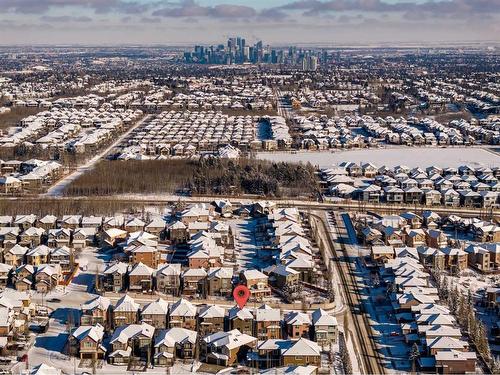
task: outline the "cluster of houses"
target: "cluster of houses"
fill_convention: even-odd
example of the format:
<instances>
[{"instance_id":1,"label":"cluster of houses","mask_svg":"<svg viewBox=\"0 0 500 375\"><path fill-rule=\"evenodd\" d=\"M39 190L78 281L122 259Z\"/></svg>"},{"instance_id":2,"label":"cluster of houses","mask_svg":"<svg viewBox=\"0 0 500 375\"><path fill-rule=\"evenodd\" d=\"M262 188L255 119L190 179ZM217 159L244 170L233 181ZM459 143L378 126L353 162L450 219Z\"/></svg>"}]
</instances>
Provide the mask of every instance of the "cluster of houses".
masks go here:
<instances>
[{"instance_id":1,"label":"cluster of houses","mask_svg":"<svg viewBox=\"0 0 500 375\"><path fill-rule=\"evenodd\" d=\"M452 120L446 125L440 123L430 118L419 119L411 117L407 119L401 117L396 119L391 116L384 118L373 118L366 115L358 119L358 126L360 126L366 131L368 135L386 143L411 146L416 145L464 145L487 144L498 144L500 140L500 132L493 127L491 129L487 127L478 125L477 120L469 122L465 120ZM482 120L483 124L492 120Z\"/></svg>"},{"instance_id":2,"label":"cluster of houses","mask_svg":"<svg viewBox=\"0 0 500 375\"><path fill-rule=\"evenodd\" d=\"M162 156L188 156L193 155L202 150L216 150L219 145L231 144L241 147L249 147L251 143L255 141L258 117L252 116L233 116L225 115L220 112L192 112L188 111L184 112L169 111L162 113L146 122L127 137L122 155L132 154Z\"/></svg>"},{"instance_id":3,"label":"cluster of houses","mask_svg":"<svg viewBox=\"0 0 500 375\"><path fill-rule=\"evenodd\" d=\"M35 215L16 215L15 217L9 216L0 216L0 242L2 251L1 256L1 276L0 286L3 290L9 285L19 291L27 291L34 289L45 294L59 285L67 285L77 268L75 250L95 245L103 223L103 218L90 216L85 218L80 215L66 215L60 219L52 215L47 215L40 218Z\"/></svg>"},{"instance_id":4,"label":"cluster of houses","mask_svg":"<svg viewBox=\"0 0 500 375\"><path fill-rule=\"evenodd\" d=\"M444 125L431 118L410 118L406 119L402 117L396 119L390 116L385 118L353 115L329 117L325 115L309 115L307 116L294 116L293 121L293 126L296 132L293 147L311 150L322 150L332 148L351 148L376 147L385 143L412 146L461 145L488 144L498 144L500 140L500 134L498 130L498 120L481 120L481 124L476 121L454 120Z\"/></svg>"},{"instance_id":5,"label":"cluster of houses","mask_svg":"<svg viewBox=\"0 0 500 375\"><path fill-rule=\"evenodd\" d=\"M320 109L331 107L337 105L355 105L356 110L359 105L365 105L369 103L376 104L380 102L380 98L375 93L372 87L365 87L362 85L348 81L336 83L335 87L331 89L313 89L306 87L289 94L288 97L292 103L297 103L296 106Z\"/></svg>"},{"instance_id":6,"label":"cluster of houses","mask_svg":"<svg viewBox=\"0 0 500 375\"><path fill-rule=\"evenodd\" d=\"M263 269L263 272L268 275L272 286L280 290L286 289L291 293L297 292L300 284L308 284L315 283L321 273L318 250L311 243L309 229L303 226L304 219L296 208L285 208L279 209L275 208L270 210L265 221L257 227L257 231L265 234L263 239L266 244L259 252L259 258L264 261L268 260L270 265Z\"/></svg>"},{"instance_id":7,"label":"cluster of houses","mask_svg":"<svg viewBox=\"0 0 500 375\"><path fill-rule=\"evenodd\" d=\"M344 199L352 199L372 203L384 202L391 204L413 204L430 206L439 205L454 207L463 206L467 207L494 208L498 207L500 187L498 179L500 175L500 168L474 167L466 165L455 168L441 168L434 165L424 169L419 167L412 168L402 165L391 168L385 166L379 167L371 163L360 164L353 162L343 162L337 166L321 170L322 180L331 195Z\"/></svg>"},{"instance_id":8,"label":"cluster of houses","mask_svg":"<svg viewBox=\"0 0 500 375\"><path fill-rule=\"evenodd\" d=\"M26 161L12 160L4 161L0 159L0 194L13 195L31 191L38 191L45 187L49 186L59 179L62 175L64 171L63 166L57 162L44 160L32 159Z\"/></svg>"},{"instance_id":9,"label":"cluster of houses","mask_svg":"<svg viewBox=\"0 0 500 375\"><path fill-rule=\"evenodd\" d=\"M99 95L112 94L116 95L123 92L138 90L138 89L152 86L151 81L142 79L128 79L118 80L110 79L103 82L98 83L92 86L89 91L93 93L97 93Z\"/></svg>"},{"instance_id":10,"label":"cluster of houses","mask_svg":"<svg viewBox=\"0 0 500 375\"><path fill-rule=\"evenodd\" d=\"M198 359L204 362L221 366L230 366L242 364L263 369L281 366L312 366L321 367L321 353L338 341L338 326L335 317L320 309L315 310L310 313L290 311L284 312L265 304L255 309L232 307L228 309L218 305L194 304L183 298L171 303L158 299L142 306L126 294L113 305L107 297L97 296L82 305L81 310L80 326L74 329L69 338L69 349L72 354L84 359L100 360L105 358L113 365L128 365L135 359L144 363L156 366L172 366L176 360L191 360ZM105 332L112 332L107 347L104 343Z\"/></svg>"},{"instance_id":11,"label":"cluster of houses","mask_svg":"<svg viewBox=\"0 0 500 375\"><path fill-rule=\"evenodd\" d=\"M421 216L411 212L406 212L399 215L393 215L378 217L363 216L356 219L356 227L358 235L365 245L371 246L371 257L374 262L381 264L396 257L399 249L408 249L418 256L423 265L449 271L454 274L465 270L470 267L485 273L500 271L500 248L498 244L500 240L500 227L477 219L463 219L455 215L443 218L431 211L424 211ZM474 240L480 240L483 229L488 226L495 227L495 237L488 242L458 241L444 233L444 228L453 233L468 231L472 232L477 231Z\"/></svg>"},{"instance_id":12,"label":"cluster of houses","mask_svg":"<svg viewBox=\"0 0 500 375\"><path fill-rule=\"evenodd\" d=\"M45 80L32 80L14 81L2 76L0 79L0 97L8 101L12 102L13 106L18 107L43 107L50 106L50 102L49 99L62 91L60 90L69 90L81 87L82 82L77 79L73 79L69 81L50 82Z\"/></svg>"},{"instance_id":13,"label":"cluster of houses","mask_svg":"<svg viewBox=\"0 0 500 375\"><path fill-rule=\"evenodd\" d=\"M320 257L317 250L309 243L308 232L301 225L302 218L295 208L277 209L272 202L258 202L250 209L246 207L235 210L229 201L219 200L210 205L200 204L193 205L183 210L165 227L165 222L159 218L157 230L163 229L167 239L161 240L161 232L151 232L153 222L148 225L138 218L133 219L134 227L128 222L125 229L115 227L104 230L102 234L102 243L111 246L117 246L123 250L123 261L109 264L101 276L100 287L103 291L121 292L126 290L140 292L157 292L170 295L184 295L188 296L230 298L234 287L239 284L245 284L251 291L251 300L264 301L271 297L273 287L278 293L284 289L291 293L297 292L301 283L311 283L318 275L318 264ZM255 230L265 244L257 252L260 268L242 268L237 265L234 248L234 237L230 225L222 220L214 220L216 213L222 218L232 216L235 211L243 215L253 214L263 218ZM132 233L126 228L138 230Z\"/></svg>"},{"instance_id":14,"label":"cluster of houses","mask_svg":"<svg viewBox=\"0 0 500 375\"><path fill-rule=\"evenodd\" d=\"M455 374L476 373L477 354L469 346L469 342L463 335L454 315L451 314L449 309L440 303L437 290L431 283L429 274L415 249L407 248L398 248L395 257L383 264L379 272L380 277L390 286L390 298L396 319L400 325L406 343L410 346L416 344L420 354L415 360L418 371L428 371L443 374Z\"/></svg>"},{"instance_id":15,"label":"cluster of houses","mask_svg":"<svg viewBox=\"0 0 500 375\"><path fill-rule=\"evenodd\" d=\"M356 124L355 118L349 116L329 118L327 115L318 116L310 115L308 116L296 116L293 120L293 127L297 133L294 139L294 147L310 150L322 150L330 148L360 148L368 146L377 146L378 144L375 139L358 134L356 134L352 131L352 127Z\"/></svg>"},{"instance_id":16,"label":"cluster of houses","mask_svg":"<svg viewBox=\"0 0 500 375\"><path fill-rule=\"evenodd\" d=\"M239 93L235 87L231 87L232 93L224 93L224 87L219 87L220 92L215 92L209 88L200 89L196 89L187 94L181 93L177 93L171 100L167 100L161 104L166 105L175 110L179 110L186 109L192 111L200 110L207 111L218 111L226 109L235 110L259 110L268 111L273 110L274 104L274 96L271 88L261 85L253 85L250 87L241 87Z\"/></svg>"},{"instance_id":17,"label":"cluster of houses","mask_svg":"<svg viewBox=\"0 0 500 375\"><path fill-rule=\"evenodd\" d=\"M399 250L408 249L417 254L421 262L426 266L457 273L470 267L485 273L496 272L500 269L500 248L498 244L500 240L500 227L477 219L462 219L457 216L453 215L443 219L433 211L424 211L421 216L411 212L406 212L399 215L393 215L378 217L365 216L356 218L356 225L357 233L365 245L371 246L371 258L376 264L381 264L396 257ZM495 226L495 237L486 242L459 241L444 233L443 227L454 233L478 230L475 240L481 240L481 229L487 226Z\"/></svg>"},{"instance_id":18,"label":"cluster of houses","mask_svg":"<svg viewBox=\"0 0 500 375\"><path fill-rule=\"evenodd\" d=\"M5 356L18 351L25 350L29 344L27 334L31 323L36 315L36 306L31 300L29 293L17 291L10 289L0 292L0 355Z\"/></svg>"},{"instance_id":19,"label":"cluster of houses","mask_svg":"<svg viewBox=\"0 0 500 375\"><path fill-rule=\"evenodd\" d=\"M275 149L285 144L290 145L290 139L287 126L283 118L266 117L262 118L255 116L232 116L219 112L209 111L203 112L179 111L168 111L160 114L150 119L131 133L123 143L123 147L119 159L148 159L162 157L190 157L201 152L214 151L221 147L230 145L241 150ZM270 139L258 139L258 123L264 121L270 129Z\"/></svg>"},{"instance_id":20,"label":"cluster of houses","mask_svg":"<svg viewBox=\"0 0 500 375\"><path fill-rule=\"evenodd\" d=\"M93 153L104 143L112 139L122 128L131 124L143 116L140 110L132 110L114 109L108 102L97 108L53 108L22 119L19 127L13 127L0 137L0 146L4 149L13 149L17 146L23 145L29 148L39 147L47 151L47 156L66 150L78 153Z\"/></svg>"}]
</instances>

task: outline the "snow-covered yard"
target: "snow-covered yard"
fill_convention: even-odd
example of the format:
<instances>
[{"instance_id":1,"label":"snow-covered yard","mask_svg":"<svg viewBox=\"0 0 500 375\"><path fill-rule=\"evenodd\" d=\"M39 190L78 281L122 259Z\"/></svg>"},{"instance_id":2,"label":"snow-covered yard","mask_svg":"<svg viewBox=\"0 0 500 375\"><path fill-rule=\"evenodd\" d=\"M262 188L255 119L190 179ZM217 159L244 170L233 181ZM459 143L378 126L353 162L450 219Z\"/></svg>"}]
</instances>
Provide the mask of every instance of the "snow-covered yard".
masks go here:
<instances>
[{"instance_id":1,"label":"snow-covered yard","mask_svg":"<svg viewBox=\"0 0 500 375\"><path fill-rule=\"evenodd\" d=\"M448 148L428 147L415 148L409 147L387 147L389 148L373 149L352 150L313 152L298 152L294 153L286 152L265 152L257 153L257 158L275 161L300 162L309 162L322 168L330 167L334 164L338 164L344 161L348 161L360 163L370 162L376 165L392 167L399 165L405 165L411 168L416 167L426 167L434 165L442 167L456 167L466 164L473 166L486 166L490 167L500 165L500 156L486 149L475 147L463 148L465 147L452 147Z\"/></svg>"}]
</instances>

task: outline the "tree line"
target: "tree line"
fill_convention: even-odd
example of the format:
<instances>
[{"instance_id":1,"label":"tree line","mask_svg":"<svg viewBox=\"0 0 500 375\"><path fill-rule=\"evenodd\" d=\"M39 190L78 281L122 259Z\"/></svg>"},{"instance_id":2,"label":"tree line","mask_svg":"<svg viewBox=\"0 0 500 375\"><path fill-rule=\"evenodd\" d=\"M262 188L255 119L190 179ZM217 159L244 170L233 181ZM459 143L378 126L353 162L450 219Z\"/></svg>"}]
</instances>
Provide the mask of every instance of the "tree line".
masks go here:
<instances>
[{"instance_id":1,"label":"tree line","mask_svg":"<svg viewBox=\"0 0 500 375\"><path fill-rule=\"evenodd\" d=\"M194 160L178 159L140 161L133 160L123 161L102 161L92 170L78 178L69 185L65 191L65 196L105 196L123 194L135 194L174 193L181 190L187 190L194 194L221 195L235 195L248 194L269 197L283 197L312 196L318 191L319 187L314 167L310 164L278 163L260 160L243 158L235 160L212 158Z\"/></svg>"}]
</instances>

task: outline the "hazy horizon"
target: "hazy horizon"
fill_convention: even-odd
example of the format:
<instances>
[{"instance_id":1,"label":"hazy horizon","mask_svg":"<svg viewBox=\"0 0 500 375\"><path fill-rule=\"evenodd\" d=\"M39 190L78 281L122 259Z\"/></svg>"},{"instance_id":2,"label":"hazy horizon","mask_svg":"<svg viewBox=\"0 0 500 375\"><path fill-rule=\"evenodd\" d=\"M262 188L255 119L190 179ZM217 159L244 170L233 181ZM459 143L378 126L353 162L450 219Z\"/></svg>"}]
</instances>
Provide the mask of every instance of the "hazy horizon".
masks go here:
<instances>
[{"instance_id":1,"label":"hazy horizon","mask_svg":"<svg viewBox=\"0 0 500 375\"><path fill-rule=\"evenodd\" d=\"M423 44L441 43L498 42L500 33L500 2L496 0L301 0L246 1L238 0L84 0L0 0L0 5L4 11L0 18L0 45L143 45L188 46L198 43L206 44L221 43L229 36L242 35L250 41L261 40L271 45L304 44L332 45L339 44L357 45L418 43Z\"/></svg>"}]
</instances>

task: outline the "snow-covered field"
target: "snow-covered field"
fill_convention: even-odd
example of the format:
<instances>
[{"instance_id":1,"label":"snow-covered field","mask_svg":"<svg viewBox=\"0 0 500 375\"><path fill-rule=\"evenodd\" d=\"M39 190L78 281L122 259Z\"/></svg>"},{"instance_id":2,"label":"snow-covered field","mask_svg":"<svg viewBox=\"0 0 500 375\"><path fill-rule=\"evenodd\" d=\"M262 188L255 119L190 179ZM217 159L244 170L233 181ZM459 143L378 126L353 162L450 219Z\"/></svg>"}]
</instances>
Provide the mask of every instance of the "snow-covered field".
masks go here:
<instances>
[{"instance_id":1,"label":"snow-covered field","mask_svg":"<svg viewBox=\"0 0 500 375\"><path fill-rule=\"evenodd\" d=\"M409 167L425 167L433 165L444 167L456 167L466 164L473 166L486 166L491 167L500 165L500 156L486 149L474 147L476 148L443 148L433 147L411 148L394 147L392 148L354 150L312 152L299 152L295 153L285 152L265 152L257 153L257 158L274 161L301 162L309 162L322 168L330 167L333 164L337 164L346 161L350 161L360 163L370 162L380 166L384 165L388 166L405 165Z\"/></svg>"}]
</instances>

